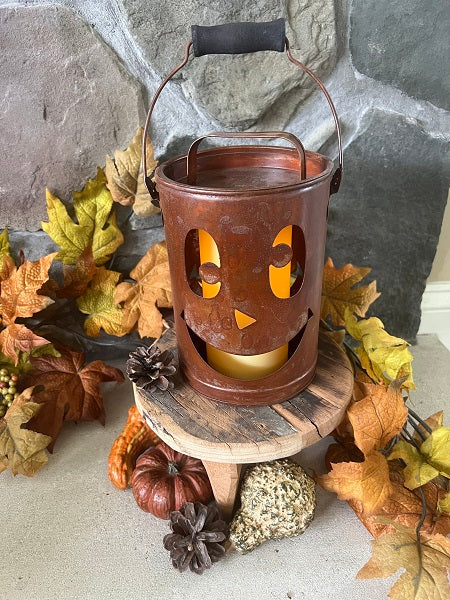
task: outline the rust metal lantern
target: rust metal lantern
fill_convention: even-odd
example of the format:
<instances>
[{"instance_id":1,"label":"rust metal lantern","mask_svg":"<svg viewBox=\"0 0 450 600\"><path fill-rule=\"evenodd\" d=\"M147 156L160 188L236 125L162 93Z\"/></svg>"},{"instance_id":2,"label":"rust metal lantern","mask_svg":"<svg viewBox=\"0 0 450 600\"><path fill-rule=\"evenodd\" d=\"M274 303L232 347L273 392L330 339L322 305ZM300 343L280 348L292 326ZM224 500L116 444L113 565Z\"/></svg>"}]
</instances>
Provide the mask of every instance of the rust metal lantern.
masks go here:
<instances>
[{"instance_id":1,"label":"rust metal lantern","mask_svg":"<svg viewBox=\"0 0 450 600\"><path fill-rule=\"evenodd\" d=\"M294 135L282 132L241 133L223 132L200 137L190 146L187 155L177 156L159 165L154 175L148 174L144 150L143 163L146 185L154 200L159 202L163 216L171 275L175 322L180 368L185 380L199 393L222 402L238 405L275 404L294 396L312 381L317 363L321 294L329 196L338 191L342 172L342 150L340 128L335 108L325 87L310 70L291 55L284 29L284 19L266 23L236 23L211 27L192 26L192 41L187 44L184 59L161 84L151 103L144 131L144 145L153 108L163 86L187 63L192 46L195 56L226 53L235 54L267 50L285 52L289 60L309 74L325 94L334 117L338 136L339 166L335 171L331 159L306 150ZM247 145L221 146L199 150L200 142L210 138L282 138L289 146Z\"/></svg>"}]
</instances>

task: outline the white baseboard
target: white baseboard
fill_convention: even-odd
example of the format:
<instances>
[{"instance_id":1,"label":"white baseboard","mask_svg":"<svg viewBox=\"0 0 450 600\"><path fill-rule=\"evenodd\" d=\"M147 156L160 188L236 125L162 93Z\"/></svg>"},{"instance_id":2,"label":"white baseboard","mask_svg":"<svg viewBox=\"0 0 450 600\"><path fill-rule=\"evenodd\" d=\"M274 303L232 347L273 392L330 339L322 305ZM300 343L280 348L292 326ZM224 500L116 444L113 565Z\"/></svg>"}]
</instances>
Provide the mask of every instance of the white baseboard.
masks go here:
<instances>
[{"instance_id":1,"label":"white baseboard","mask_svg":"<svg viewBox=\"0 0 450 600\"><path fill-rule=\"evenodd\" d=\"M420 327L418 332L419 334L436 333L444 344L448 345L450 338L450 281L448 282L436 282L428 283L423 296L421 305L422 315Z\"/></svg>"}]
</instances>

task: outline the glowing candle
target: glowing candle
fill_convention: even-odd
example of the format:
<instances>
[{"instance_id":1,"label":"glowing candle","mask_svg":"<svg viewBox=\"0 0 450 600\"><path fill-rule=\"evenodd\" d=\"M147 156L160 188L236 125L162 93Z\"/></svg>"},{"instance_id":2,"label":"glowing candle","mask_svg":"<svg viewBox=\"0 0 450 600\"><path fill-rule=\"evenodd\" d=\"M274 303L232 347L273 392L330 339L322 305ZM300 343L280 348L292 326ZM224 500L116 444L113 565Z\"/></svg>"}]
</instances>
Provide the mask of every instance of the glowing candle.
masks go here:
<instances>
[{"instance_id":1,"label":"glowing candle","mask_svg":"<svg viewBox=\"0 0 450 600\"><path fill-rule=\"evenodd\" d=\"M221 373L237 379L246 380L259 379L275 371L285 363L288 357L288 344L263 354L247 356L228 353L206 344L207 356L208 363L215 369ZM270 285L274 293L280 298L288 298L290 294L290 262L280 269L270 265L269 270ZM200 263L210 262L220 266L220 258L217 246L212 236L203 230L199 230ZM288 226L281 230L274 241L273 246L280 244L292 245L292 226ZM202 286L203 298L213 298L218 292L222 283L209 284L203 281ZM234 317L239 328L243 329L255 321L252 317L235 310Z\"/></svg>"}]
</instances>

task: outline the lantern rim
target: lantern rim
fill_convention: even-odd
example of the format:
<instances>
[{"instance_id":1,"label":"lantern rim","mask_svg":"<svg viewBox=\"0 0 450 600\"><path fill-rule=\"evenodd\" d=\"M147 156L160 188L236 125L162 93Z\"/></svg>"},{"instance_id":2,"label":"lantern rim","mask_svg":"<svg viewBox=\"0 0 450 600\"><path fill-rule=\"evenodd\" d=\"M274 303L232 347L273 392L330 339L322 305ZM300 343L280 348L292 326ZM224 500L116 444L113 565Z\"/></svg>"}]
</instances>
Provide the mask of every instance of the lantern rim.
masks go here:
<instances>
[{"instance_id":1,"label":"lantern rim","mask_svg":"<svg viewBox=\"0 0 450 600\"><path fill-rule=\"evenodd\" d=\"M307 177L296 182L280 185L241 188L231 187L209 187L185 183L187 166L187 155L180 154L162 163L156 168L155 175L156 184L162 184L170 188L179 189L204 195L235 196L248 196L249 192L256 195L262 195L277 191L287 191L308 188L330 177L334 167L334 163L330 158L318 153L306 150L306 167ZM263 164L258 166L275 169L277 168L300 173L298 155L295 150L284 146L252 145L238 145L234 146L219 146L198 151L199 164L206 159L221 159L225 162L235 156L248 159L252 157L256 162L259 158L261 162L267 159L267 165ZM166 172L171 169L178 172L176 178L171 176ZM278 160L278 166L269 163L275 156ZM311 176L307 176L312 167L317 172ZM248 165L249 169L258 165ZM227 168L225 163L222 168Z\"/></svg>"}]
</instances>

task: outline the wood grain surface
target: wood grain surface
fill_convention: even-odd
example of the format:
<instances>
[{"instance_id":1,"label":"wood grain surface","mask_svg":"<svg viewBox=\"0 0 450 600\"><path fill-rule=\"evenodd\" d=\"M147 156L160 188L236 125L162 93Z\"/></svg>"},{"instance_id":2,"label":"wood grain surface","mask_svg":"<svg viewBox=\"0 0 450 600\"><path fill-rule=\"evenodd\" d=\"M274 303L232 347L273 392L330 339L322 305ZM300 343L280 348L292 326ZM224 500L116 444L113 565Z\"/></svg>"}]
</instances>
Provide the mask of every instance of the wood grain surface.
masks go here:
<instances>
[{"instance_id":1,"label":"wood grain surface","mask_svg":"<svg viewBox=\"0 0 450 600\"><path fill-rule=\"evenodd\" d=\"M339 422L350 400L353 386L353 374L350 363L344 351L325 334L321 334L319 340L319 357L315 377L307 389L288 401L270 406L235 407L208 399L195 392L183 379L178 371L174 378L174 390L149 393L134 388L136 405L152 429L170 446L176 450L203 460L218 463L238 464L260 462L290 456L313 444L332 431ZM176 340L174 331L170 328L158 342L160 349L172 349L177 364Z\"/></svg>"}]
</instances>

